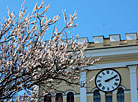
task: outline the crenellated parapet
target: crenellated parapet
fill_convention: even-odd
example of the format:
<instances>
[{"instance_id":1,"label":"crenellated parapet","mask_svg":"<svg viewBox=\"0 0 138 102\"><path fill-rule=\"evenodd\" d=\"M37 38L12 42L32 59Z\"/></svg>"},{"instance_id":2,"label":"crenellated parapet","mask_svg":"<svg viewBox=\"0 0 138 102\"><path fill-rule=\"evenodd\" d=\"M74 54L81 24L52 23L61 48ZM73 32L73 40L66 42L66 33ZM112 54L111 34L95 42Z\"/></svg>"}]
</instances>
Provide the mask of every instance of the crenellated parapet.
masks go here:
<instances>
[{"instance_id":1,"label":"crenellated parapet","mask_svg":"<svg viewBox=\"0 0 138 102\"><path fill-rule=\"evenodd\" d=\"M78 38L78 44L84 44L82 43L87 44L88 44L88 48L97 48L112 47L121 46L134 45L138 45L137 33L126 33L125 36L126 37L125 40L121 40L121 35L119 34L113 34L108 36L110 37L106 38L103 36L93 36L93 42L89 42L88 38L86 37L82 38Z\"/></svg>"}]
</instances>

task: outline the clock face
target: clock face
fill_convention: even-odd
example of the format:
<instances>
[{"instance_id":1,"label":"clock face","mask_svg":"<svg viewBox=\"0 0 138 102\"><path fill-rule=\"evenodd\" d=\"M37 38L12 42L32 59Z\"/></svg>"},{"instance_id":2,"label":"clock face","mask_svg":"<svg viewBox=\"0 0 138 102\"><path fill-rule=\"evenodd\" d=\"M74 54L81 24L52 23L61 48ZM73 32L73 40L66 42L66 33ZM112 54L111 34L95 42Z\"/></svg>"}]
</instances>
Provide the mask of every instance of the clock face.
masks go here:
<instances>
[{"instance_id":1,"label":"clock face","mask_svg":"<svg viewBox=\"0 0 138 102\"><path fill-rule=\"evenodd\" d=\"M121 82L121 78L119 73L115 70L111 69L105 69L101 71L96 75L95 81L96 87L100 90L104 92L109 92L113 91L118 88Z\"/></svg>"}]
</instances>

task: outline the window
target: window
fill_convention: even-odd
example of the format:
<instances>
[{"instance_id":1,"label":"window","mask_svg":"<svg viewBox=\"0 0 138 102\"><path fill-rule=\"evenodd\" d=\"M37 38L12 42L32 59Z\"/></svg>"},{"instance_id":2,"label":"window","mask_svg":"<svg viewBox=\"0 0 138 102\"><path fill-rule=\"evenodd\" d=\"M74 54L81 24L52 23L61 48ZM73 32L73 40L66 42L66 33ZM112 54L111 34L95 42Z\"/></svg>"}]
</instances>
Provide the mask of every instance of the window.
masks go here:
<instances>
[{"instance_id":1,"label":"window","mask_svg":"<svg viewBox=\"0 0 138 102\"><path fill-rule=\"evenodd\" d=\"M117 102L124 102L124 92L123 88L119 88L117 94Z\"/></svg>"},{"instance_id":2,"label":"window","mask_svg":"<svg viewBox=\"0 0 138 102\"><path fill-rule=\"evenodd\" d=\"M51 102L51 94L48 94L44 96L44 102Z\"/></svg>"},{"instance_id":3,"label":"window","mask_svg":"<svg viewBox=\"0 0 138 102\"><path fill-rule=\"evenodd\" d=\"M98 90L94 91L93 101L96 102L101 102L101 98L100 94Z\"/></svg>"},{"instance_id":4,"label":"window","mask_svg":"<svg viewBox=\"0 0 138 102\"><path fill-rule=\"evenodd\" d=\"M63 98L62 93L57 93L56 96L56 102L63 102Z\"/></svg>"},{"instance_id":5,"label":"window","mask_svg":"<svg viewBox=\"0 0 138 102\"><path fill-rule=\"evenodd\" d=\"M74 93L73 92L69 92L67 95L67 102L74 102Z\"/></svg>"},{"instance_id":6,"label":"window","mask_svg":"<svg viewBox=\"0 0 138 102\"><path fill-rule=\"evenodd\" d=\"M112 93L108 93L105 95L105 99L106 101L104 102L112 102Z\"/></svg>"}]
</instances>

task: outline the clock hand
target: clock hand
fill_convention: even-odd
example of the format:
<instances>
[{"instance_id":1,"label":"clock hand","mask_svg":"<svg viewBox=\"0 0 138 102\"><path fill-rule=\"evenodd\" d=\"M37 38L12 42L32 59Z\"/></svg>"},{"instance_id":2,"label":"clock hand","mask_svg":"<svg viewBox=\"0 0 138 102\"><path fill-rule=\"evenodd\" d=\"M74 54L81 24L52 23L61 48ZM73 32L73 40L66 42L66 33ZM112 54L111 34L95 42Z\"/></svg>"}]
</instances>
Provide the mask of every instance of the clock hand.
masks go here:
<instances>
[{"instance_id":1,"label":"clock hand","mask_svg":"<svg viewBox=\"0 0 138 102\"><path fill-rule=\"evenodd\" d=\"M117 77L117 75L114 76L104 81L107 82Z\"/></svg>"}]
</instances>

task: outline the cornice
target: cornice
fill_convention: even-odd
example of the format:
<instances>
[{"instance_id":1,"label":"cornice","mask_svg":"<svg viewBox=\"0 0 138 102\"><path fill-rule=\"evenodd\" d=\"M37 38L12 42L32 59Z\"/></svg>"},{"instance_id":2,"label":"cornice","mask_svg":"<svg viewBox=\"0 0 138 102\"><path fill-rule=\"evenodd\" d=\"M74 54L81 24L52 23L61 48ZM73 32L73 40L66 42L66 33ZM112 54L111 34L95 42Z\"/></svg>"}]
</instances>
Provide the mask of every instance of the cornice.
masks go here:
<instances>
[{"instance_id":1,"label":"cornice","mask_svg":"<svg viewBox=\"0 0 138 102\"><path fill-rule=\"evenodd\" d=\"M138 64L138 60L134 60L136 61L127 61L119 62L107 63L99 64L101 63L91 65L91 66L84 67L83 69L88 70L95 70L99 69L112 68L127 68L127 66L132 65L137 65Z\"/></svg>"},{"instance_id":2,"label":"cornice","mask_svg":"<svg viewBox=\"0 0 138 102\"><path fill-rule=\"evenodd\" d=\"M94 57L92 58L102 57L101 60L112 60L119 59L123 59L130 58L128 59L133 58L138 58L138 46L127 46L123 47L118 47L107 49L102 49L88 50L85 51L85 56L88 57Z\"/></svg>"}]
</instances>

